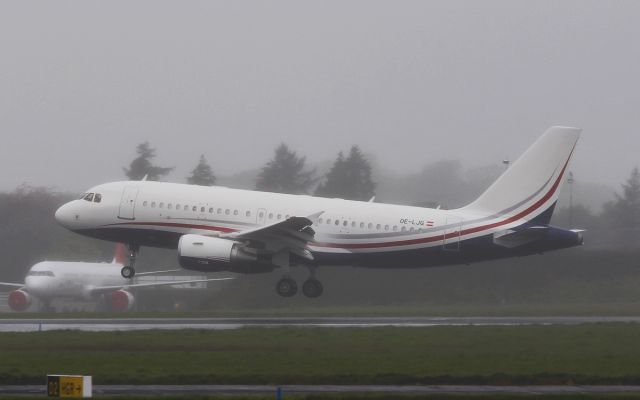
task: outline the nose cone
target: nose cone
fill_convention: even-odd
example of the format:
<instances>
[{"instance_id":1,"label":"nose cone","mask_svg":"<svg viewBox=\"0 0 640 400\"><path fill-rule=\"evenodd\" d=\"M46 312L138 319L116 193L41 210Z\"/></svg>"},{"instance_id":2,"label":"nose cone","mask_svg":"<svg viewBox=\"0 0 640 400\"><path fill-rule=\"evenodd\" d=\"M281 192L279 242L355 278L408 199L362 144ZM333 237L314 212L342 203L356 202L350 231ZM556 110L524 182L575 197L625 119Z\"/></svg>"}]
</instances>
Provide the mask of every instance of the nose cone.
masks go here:
<instances>
[{"instance_id":1,"label":"nose cone","mask_svg":"<svg viewBox=\"0 0 640 400\"><path fill-rule=\"evenodd\" d=\"M77 215L75 214L73 209L72 202L65 204L58 208L55 214L55 218L58 223L64 227L70 228L75 219L77 219Z\"/></svg>"}]
</instances>

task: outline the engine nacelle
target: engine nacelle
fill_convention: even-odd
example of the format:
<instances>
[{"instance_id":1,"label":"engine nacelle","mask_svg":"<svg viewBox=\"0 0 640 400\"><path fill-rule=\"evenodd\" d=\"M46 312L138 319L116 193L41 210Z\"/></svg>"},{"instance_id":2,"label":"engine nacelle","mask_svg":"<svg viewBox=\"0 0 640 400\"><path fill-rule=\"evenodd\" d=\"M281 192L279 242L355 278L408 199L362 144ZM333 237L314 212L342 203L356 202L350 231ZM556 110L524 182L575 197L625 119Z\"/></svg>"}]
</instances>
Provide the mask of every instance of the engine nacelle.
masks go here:
<instances>
[{"instance_id":1,"label":"engine nacelle","mask_svg":"<svg viewBox=\"0 0 640 400\"><path fill-rule=\"evenodd\" d=\"M111 310L116 311L130 311L133 307L135 303L135 298L133 294L127 291L121 289L113 292L111 294L110 302Z\"/></svg>"},{"instance_id":2,"label":"engine nacelle","mask_svg":"<svg viewBox=\"0 0 640 400\"><path fill-rule=\"evenodd\" d=\"M242 244L231 240L224 239L191 234L181 236L178 246L178 256L180 265L186 269L208 272L213 272L226 271L247 273L266 272L273 270L274 266L269 264L259 263L257 255L244 250Z\"/></svg>"},{"instance_id":3,"label":"engine nacelle","mask_svg":"<svg viewBox=\"0 0 640 400\"><path fill-rule=\"evenodd\" d=\"M15 311L24 311L31 305L32 301L32 296L28 292L21 290L16 290L9 293L8 298L8 304L11 309Z\"/></svg>"}]
</instances>

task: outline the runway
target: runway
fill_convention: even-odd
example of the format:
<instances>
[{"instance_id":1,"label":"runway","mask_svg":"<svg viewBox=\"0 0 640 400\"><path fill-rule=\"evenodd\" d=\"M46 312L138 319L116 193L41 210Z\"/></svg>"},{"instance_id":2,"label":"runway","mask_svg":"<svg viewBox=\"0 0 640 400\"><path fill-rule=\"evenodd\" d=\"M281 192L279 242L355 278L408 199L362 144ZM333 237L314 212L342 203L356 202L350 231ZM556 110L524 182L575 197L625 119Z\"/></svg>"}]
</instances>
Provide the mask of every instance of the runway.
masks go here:
<instances>
[{"instance_id":1,"label":"runway","mask_svg":"<svg viewBox=\"0 0 640 400\"><path fill-rule=\"evenodd\" d=\"M286 385L280 387L283 394L342 393L379 393L402 394L533 394L600 393L640 393L640 386L618 386L614 385L598 386L553 385L545 386L495 386L473 385L387 386L377 385ZM230 394L241 395L275 394L279 387L268 385L93 385L93 391L95 395L202 395ZM0 395L26 395L45 394L45 385L8 385L0 387Z\"/></svg>"},{"instance_id":2,"label":"runway","mask_svg":"<svg viewBox=\"0 0 640 400\"><path fill-rule=\"evenodd\" d=\"M64 318L37 319L23 318L0 319L0 332L19 332L65 330L96 331L125 331L159 329L190 329L223 330L253 327L271 328L282 327L331 328L366 328L390 326L401 327L469 326L507 326L530 325L572 325L602 323L640 323L640 317L631 316L629 317L568 316L564 317L272 317L250 318L176 318L172 317L158 318Z\"/></svg>"}]
</instances>

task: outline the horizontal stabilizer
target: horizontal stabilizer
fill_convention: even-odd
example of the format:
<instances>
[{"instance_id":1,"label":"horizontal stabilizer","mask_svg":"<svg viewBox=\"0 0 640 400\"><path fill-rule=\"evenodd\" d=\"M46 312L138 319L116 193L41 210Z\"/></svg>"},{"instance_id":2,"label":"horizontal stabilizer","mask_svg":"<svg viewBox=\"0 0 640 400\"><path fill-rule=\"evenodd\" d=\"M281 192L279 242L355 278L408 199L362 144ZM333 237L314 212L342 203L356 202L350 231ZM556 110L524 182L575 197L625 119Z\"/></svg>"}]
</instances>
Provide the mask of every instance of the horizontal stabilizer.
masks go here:
<instances>
[{"instance_id":1,"label":"horizontal stabilizer","mask_svg":"<svg viewBox=\"0 0 640 400\"><path fill-rule=\"evenodd\" d=\"M517 230L508 230L495 233L493 239L494 244L508 248L515 248L534 242L543 238L547 233L550 227L544 226L534 226L525 229Z\"/></svg>"}]
</instances>

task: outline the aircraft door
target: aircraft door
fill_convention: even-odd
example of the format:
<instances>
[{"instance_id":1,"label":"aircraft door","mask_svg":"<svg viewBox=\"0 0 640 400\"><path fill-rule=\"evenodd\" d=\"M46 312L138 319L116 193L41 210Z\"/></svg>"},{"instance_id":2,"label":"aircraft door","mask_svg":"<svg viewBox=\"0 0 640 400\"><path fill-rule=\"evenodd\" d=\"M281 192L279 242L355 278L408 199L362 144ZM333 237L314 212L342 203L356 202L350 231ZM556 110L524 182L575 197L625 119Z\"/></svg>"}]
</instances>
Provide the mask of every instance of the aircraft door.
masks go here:
<instances>
[{"instance_id":1,"label":"aircraft door","mask_svg":"<svg viewBox=\"0 0 640 400\"><path fill-rule=\"evenodd\" d=\"M447 216L446 219L445 228L443 236L443 250L448 251L459 251L460 247L460 238L462 226L463 219L459 217L455 216Z\"/></svg>"},{"instance_id":2,"label":"aircraft door","mask_svg":"<svg viewBox=\"0 0 640 400\"><path fill-rule=\"evenodd\" d=\"M122 195L119 209L118 218L131 220L135 219L134 208L135 210L135 204L138 193L138 188L134 187L125 187Z\"/></svg>"}]
</instances>

